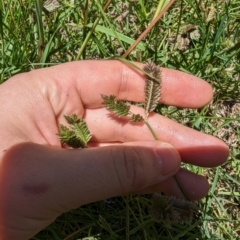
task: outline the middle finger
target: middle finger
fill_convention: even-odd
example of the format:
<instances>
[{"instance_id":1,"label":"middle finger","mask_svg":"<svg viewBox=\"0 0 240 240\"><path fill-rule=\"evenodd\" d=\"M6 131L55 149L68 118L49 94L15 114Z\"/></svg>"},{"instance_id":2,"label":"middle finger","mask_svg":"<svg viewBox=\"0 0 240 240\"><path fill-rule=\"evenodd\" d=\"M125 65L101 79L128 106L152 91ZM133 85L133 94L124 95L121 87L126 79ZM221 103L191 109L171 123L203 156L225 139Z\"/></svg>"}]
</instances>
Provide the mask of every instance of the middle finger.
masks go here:
<instances>
[{"instance_id":1,"label":"middle finger","mask_svg":"<svg viewBox=\"0 0 240 240\"><path fill-rule=\"evenodd\" d=\"M150 115L148 120L155 133L160 141L168 142L178 150L181 156L183 162L205 167L212 167L217 166L226 161L228 154L228 148L226 144L219 139L209 135L194 130L175 122L172 120L158 114L154 113ZM112 115L109 111L104 108L97 109L88 109L85 113L85 119L90 130L93 136L92 141L96 141L102 143L115 142L150 141L154 139L146 124L142 123L132 123L126 118L118 118ZM143 109L132 105L132 111L139 113L143 116Z\"/></svg>"}]
</instances>

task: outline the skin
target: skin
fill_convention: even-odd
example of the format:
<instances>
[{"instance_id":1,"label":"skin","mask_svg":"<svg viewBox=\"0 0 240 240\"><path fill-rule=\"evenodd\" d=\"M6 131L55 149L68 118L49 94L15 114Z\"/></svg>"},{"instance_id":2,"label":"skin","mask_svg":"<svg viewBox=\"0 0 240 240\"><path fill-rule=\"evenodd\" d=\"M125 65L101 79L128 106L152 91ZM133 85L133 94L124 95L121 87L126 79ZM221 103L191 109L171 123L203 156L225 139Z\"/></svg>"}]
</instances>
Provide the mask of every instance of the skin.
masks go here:
<instances>
[{"instance_id":1,"label":"skin","mask_svg":"<svg viewBox=\"0 0 240 240\"><path fill-rule=\"evenodd\" d=\"M64 212L92 202L120 195L125 195L131 193L145 193L161 191L179 197L184 197L173 177L176 174L188 198L192 200L200 199L207 194L209 187L206 178L180 168L181 161L199 166L208 167L215 167L225 162L228 156L228 148L221 140L186 127L155 113L149 115L149 122L160 140L155 142L147 127L143 124L132 124L123 119L116 119L101 105L102 101L100 94L108 95L113 94L118 98L139 102L144 101L144 76L138 71L118 61L81 61L63 64L49 68L36 70L14 76L0 86L0 104L1 108L0 131L0 240L27 240L52 222L58 216ZM212 98L212 88L208 83L196 77L174 70L162 69L162 94L160 103L187 108L199 108L208 103ZM63 149L56 135L58 128L58 124L66 124L63 115L74 113L84 118L93 136L88 148L80 150ZM132 105L132 111L142 114L142 109Z\"/></svg>"}]
</instances>

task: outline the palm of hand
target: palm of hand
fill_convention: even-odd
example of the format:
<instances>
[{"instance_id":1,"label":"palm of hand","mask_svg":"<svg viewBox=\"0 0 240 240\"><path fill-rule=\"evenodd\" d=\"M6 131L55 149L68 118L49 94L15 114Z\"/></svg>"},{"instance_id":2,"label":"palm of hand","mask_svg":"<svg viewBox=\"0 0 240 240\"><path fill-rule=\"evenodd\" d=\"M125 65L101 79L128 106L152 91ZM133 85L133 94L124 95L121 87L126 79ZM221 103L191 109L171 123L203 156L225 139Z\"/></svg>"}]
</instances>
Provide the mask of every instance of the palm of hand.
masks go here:
<instances>
[{"instance_id":1,"label":"palm of hand","mask_svg":"<svg viewBox=\"0 0 240 240\"><path fill-rule=\"evenodd\" d=\"M156 191L161 191L182 197L181 192L172 177L157 184L148 184L142 181L133 183L130 188L116 187L111 188L109 182L102 176L106 174L106 168L111 169L111 163L104 151L91 149L81 152L84 157L79 157L79 153L74 151L61 149L61 144L56 134L60 123L66 124L63 115L74 113L85 119L93 136L89 146L121 145L130 146L138 143L149 145L153 138L148 129L143 125L131 125L124 119L112 119L107 110L101 106L101 94L115 95L120 99L141 102L144 98L144 80L142 74L116 61L86 61L65 64L16 76L1 86L0 91L0 100L3 116L0 121L1 131L0 143L1 159L1 171L0 186L5 195L1 196L0 215L5 218L0 220L1 224L17 228L19 223L23 221L24 228L28 229L21 239L25 239L50 223L57 216L63 212L89 202L134 191L144 193ZM182 161L201 166L212 167L220 164L227 158L228 150L224 143L217 139L192 130L156 114L151 114L149 120L160 140L171 143L180 153ZM204 82L189 75L165 69L163 73L162 102L166 104L175 105L183 107L200 107L210 101L212 94L212 89ZM202 177L181 169L178 174L188 193L190 199L199 199L207 193L208 187L206 180ZM96 179L84 181L85 168L93 172ZM101 161L94 160L95 153L100 154L98 158L106 159L105 164L101 165ZM132 110L136 113L142 113L142 109L132 105ZM20 220L11 223L17 214ZM14 147L14 145L27 142L31 143ZM80 183L78 175L82 168L82 174ZM20 232L13 230L11 236L14 236ZM9 207L13 210L9 213L5 210ZM144 186L138 190L135 186L140 185ZM197 96L197 92L202 92L202 96ZM109 169L109 176L114 177ZM35 219L30 224L28 219ZM144 175L151 174L147 170ZM143 170L149 167L145 164ZM79 195L75 190L79 188ZM103 191L105 185L107 190Z\"/></svg>"}]
</instances>

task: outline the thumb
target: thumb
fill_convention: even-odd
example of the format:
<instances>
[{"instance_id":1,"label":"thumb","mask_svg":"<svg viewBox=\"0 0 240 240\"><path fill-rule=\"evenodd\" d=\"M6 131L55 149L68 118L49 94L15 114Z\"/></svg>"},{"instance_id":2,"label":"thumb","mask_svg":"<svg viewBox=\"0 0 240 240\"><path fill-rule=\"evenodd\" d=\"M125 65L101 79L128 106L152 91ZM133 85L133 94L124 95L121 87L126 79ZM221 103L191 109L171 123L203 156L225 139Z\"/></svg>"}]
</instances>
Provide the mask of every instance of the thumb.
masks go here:
<instances>
[{"instance_id":1,"label":"thumb","mask_svg":"<svg viewBox=\"0 0 240 240\"><path fill-rule=\"evenodd\" d=\"M141 142L133 142L117 145L75 150L71 149L60 149L29 143L24 143L9 149L7 155L6 170L2 164L2 171L8 179L8 183L15 182L22 191L25 191L25 196L40 194L43 198L48 197L55 200L61 200L63 205L67 207L67 210L85 204L115 196L126 194L140 190L161 182L173 175L179 170L181 161L178 152L169 144L157 141L145 141ZM12 185L11 189L15 189Z\"/></svg>"},{"instance_id":2,"label":"thumb","mask_svg":"<svg viewBox=\"0 0 240 240\"><path fill-rule=\"evenodd\" d=\"M77 150L56 148L30 143L25 143L14 146L7 150L1 160L0 177L0 187L1 191L0 204L0 225L7 226L0 233L12 236L19 236L20 232L23 236L16 239L24 239L25 236L32 236L49 224L60 214L69 210L88 203L141 190L161 182L173 175L179 170L180 164L180 157L178 153L171 145L156 141L149 141L147 142L136 142ZM8 225L12 227L15 231L9 233ZM25 235L20 230L19 226L23 227Z\"/></svg>"}]
</instances>

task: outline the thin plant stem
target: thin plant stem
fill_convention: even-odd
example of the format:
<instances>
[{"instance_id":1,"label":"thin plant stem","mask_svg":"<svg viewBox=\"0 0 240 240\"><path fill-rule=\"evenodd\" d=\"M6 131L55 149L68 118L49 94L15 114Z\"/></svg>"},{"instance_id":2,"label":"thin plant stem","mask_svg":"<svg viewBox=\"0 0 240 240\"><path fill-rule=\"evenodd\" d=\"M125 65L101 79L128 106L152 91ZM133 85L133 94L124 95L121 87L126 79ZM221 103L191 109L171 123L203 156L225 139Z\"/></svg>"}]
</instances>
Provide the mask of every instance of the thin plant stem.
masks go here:
<instances>
[{"instance_id":1,"label":"thin plant stem","mask_svg":"<svg viewBox=\"0 0 240 240\"><path fill-rule=\"evenodd\" d=\"M43 54L44 44L44 35L42 19L42 7L43 5L42 0L35 0L35 7L37 23L38 31L38 62L41 62L42 54Z\"/></svg>"},{"instance_id":2,"label":"thin plant stem","mask_svg":"<svg viewBox=\"0 0 240 240\"><path fill-rule=\"evenodd\" d=\"M145 30L138 38L128 49L123 55L123 56L121 57L126 58L138 44L148 33L159 20L165 13L173 4L176 0L171 0L163 10L159 13L157 17L153 19L153 20Z\"/></svg>"},{"instance_id":3,"label":"thin plant stem","mask_svg":"<svg viewBox=\"0 0 240 240\"><path fill-rule=\"evenodd\" d=\"M129 196L127 196L126 199L126 231L125 229L126 235L126 240L129 240L129 233L130 229L129 216Z\"/></svg>"},{"instance_id":4,"label":"thin plant stem","mask_svg":"<svg viewBox=\"0 0 240 240\"><path fill-rule=\"evenodd\" d=\"M109 58L112 59L116 59L122 62L127 64L132 67L138 70L146 75L150 77L152 77L151 75L143 70L143 69L137 66L137 65L130 61L122 57L116 56ZM158 83L158 80L153 78L152 78L152 82L153 81Z\"/></svg>"},{"instance_id":5,"label":"thin plant stem","mask_svg":"<svg viewBox=\"0 0 240 240\"><path fill-rule=\"evenodd\" d=\"M88 33L85 39L84 40L76 58L76 60L79 60L83 53L87 45L88 41L90 38L96 27L98 23L102 17L102 14L100 14L93 24L92 28L91 29ZM107 11L106 10L110 4L111 2L111 0L106 0L108 1L104 4L103 11Z\"/></svg>"},{"instance_id":6,"label":"thin plant stem","mask_svg":"<svg viewBox=\"0 0 240 240\"><path fill-rule=\"evenodd\" d=\"M155 140L159 140L157 136L151 126L147 120L144 121L146 125L150 131Z\"/></svg>"},{"instance_id":7,"label":"thin plant stem","mask_svg":"<svg viewBox=\"0 0 240 240\"><path fill-rule=\"evenodd\" d=\"M175 175L173 176L179 188L186 199L189 200L189 198L188 198L186 193L179 180L177 176ZM151 133L155 140L159 140L156 134L151 126L147 120L144 120L145 123Z\"/></svg>"},{"instance_id":8,"label":"thin plant stem","mask_svg":"<svg viewBox=\"0 0 240 240\"><path fill-rule=\"evenodd\" d=\"M101 12L102 16L109 26L115 37L120 45L124 50L125 52L126 50L124 46L119 38L118 34L117 33L112 26L109 20L104 13L104 11L101 7L101 6L97 1L96 3L98 6Z\"/></svg>"},{"instance_id":9,"label":"thin plant stem","mask_svg":"<svg viewBox=\"0 0 240 240\"><path fill-rule=\"evenodd\" d=\"M83 31L83 39L87 38L86 37L87 30L88 18L88 12L89 0L87 0L85 1L84 14L83 12L84 16L84 20ZM84 50L82 54L84 60L86 57L86 48L84 48Z\"/></svg>"},{"instance_id":10,"label":"thin plant stem","mask_svg":"<svg viewBox=\"0 0 240 240\"><path fill-rule=\"evenodd\" d=\"M170 0L160 0L155 13L153 19L156 17L157 17L157 16L163 9Z\"/></svg>"},{"instance_id":11,"label":"thin plant stem","mask_svg":"<svg viewBox=\"0 0 240 240\"><path fill-rule=\"evenodd\" d=\"M5 42L3 28L3 19L2 8L1 10L2 6L1 5L0 12L0 37L2 45L1 49L2 53L2 56L3 68L5 68L5 52L4 50L5 46ZM1 80L0 78L0 82L1 84Z\"/></svg>"},{"instance_id":12,"label":"thin plant stem","mask_svg":"<svg viewBox=\"0 0 240 240\"><path fill-rule=\"evenodd\" d=\"M138 198L137 201L139 212L141 223L142 225L143 223L144 222L142 213L140 204ZM144 240L145 240L149 239L147 237L146 229L143 228L143 230Z\"/></svg>"}]
</instances>

